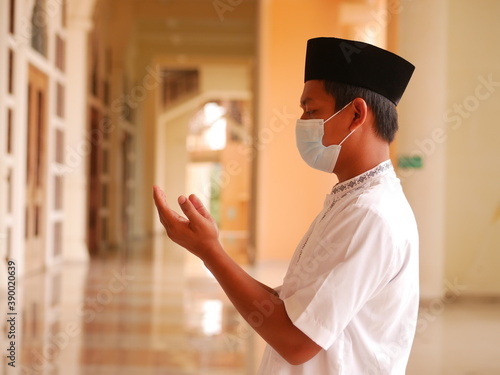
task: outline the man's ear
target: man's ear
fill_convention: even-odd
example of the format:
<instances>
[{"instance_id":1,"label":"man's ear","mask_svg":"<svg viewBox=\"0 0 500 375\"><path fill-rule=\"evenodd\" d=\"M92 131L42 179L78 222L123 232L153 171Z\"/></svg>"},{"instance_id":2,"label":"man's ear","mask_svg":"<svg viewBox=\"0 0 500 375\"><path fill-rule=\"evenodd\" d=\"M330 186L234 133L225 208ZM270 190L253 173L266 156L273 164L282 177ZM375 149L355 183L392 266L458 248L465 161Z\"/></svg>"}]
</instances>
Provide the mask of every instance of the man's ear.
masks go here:
<instances>
[{"instance_id":1,"label":"man's ear","mask_svg":"<svg viewBox=\"0 0 500 375\"><path fill-rule=\"evenodd\" d=\"M350 131L354 131L362 125L363 125L366 120L368 113L368 107L364 99L360 98L355 98L352 102L352 106L354 110L354 116L352 120L351 124L349 128Z\"/></svg>"}]
</instances>

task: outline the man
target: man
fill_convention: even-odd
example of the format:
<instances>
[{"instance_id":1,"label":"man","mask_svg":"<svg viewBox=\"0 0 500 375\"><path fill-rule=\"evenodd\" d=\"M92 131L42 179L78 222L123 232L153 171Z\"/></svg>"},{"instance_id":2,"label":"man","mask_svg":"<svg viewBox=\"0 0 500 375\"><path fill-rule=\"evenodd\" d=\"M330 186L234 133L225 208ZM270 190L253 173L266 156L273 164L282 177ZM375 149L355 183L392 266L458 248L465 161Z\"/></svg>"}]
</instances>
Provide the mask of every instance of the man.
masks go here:
<instances>
[{"instance_id":1,"label":"man","mask_svg":"<svg viewBox=\"0 0 500 375\"><path fill-rule=\"evenodd\" d=\"M281 287L273 289L256 281L241 269L222 249L214 221L196 196L180 197L179 202L186 219L168 208L162 191L155 186L154 197L161 221L171 239L201 258L220 284L238 311L268 344L258 374L267 375L303 374L311 375L330 374L404 374L415 330L418 304L418 235L413 213L404 195L389 158L389 145L398 129L396 107L414 70L413 65L389 52L368 44L335 38L316 38L308 41L303 95L300 100L303 114L296 126L297 147L303 159L314 168L337 175L339 181L327 197L323 208L297 247Z\"/></svg>"}]
</instances>

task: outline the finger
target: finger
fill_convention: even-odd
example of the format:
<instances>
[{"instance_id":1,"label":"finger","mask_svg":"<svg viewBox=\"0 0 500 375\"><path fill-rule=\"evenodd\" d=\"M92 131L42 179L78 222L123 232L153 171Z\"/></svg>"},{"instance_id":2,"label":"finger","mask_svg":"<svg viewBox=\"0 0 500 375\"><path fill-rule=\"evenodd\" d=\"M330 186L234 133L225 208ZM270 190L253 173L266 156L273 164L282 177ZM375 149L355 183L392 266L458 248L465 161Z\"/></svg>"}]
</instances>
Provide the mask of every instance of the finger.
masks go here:
<instances>
[{"instance_id":1,"label":"finger","mask_svg":"<svg viewBox=\"0 0 500 375\"><path fill-rule=\"evenodd\" d=\"M165 193L157 186L153 186L153 196L155 204L160 211L168 211L169 209L168 202L167 204Z\"/></svg>"},{"instance_id":2,"label":"finger","mask_svg":"<svg viewBox=\"0 0 500 375\"><path fill-rule=\"evenodd\" d=\"M189 199L193 205L196 210L204 217L208 219L210 219L212 218L209 212L198 197L194 194L190 194Z\"/></svg>"},{"instance_id":3,"label":"finger","mask_svg":"<svg viewBox=\"0 0 500 375\"><path fill-rule=\"evenodd\" d=\"M173 210L169 206L166 200L165 193L157 186L153 186L153 193L154 201L158 211L162 224L167 225L171 224L177 221L181 221L186 219L183 218Z\"/></svg>"},{"instance_id":4,"label":"finger","mask_svg":"<svg viewBox=\"0 0 500 375\"><path fill-rule=\"evenodd\" d=\"M157 186L153 186L153 195L154 201L156 206L160 221L168 232L170 228L169 221L166 217L168 217L168 213L169 209L164 192Z\"/></svg>"},{"instance_id":5,"label":"finger","mask_svg":"<svg viewBox=\"0 0 500 375\"><path fill-rule=\"evenodd\" d=\"M188 199L184 196L180 196L178 200L178 202L183 212L186 216L191 222L195 222L199 221L201 216L197 210L195 208L189 199Z\"/></svg>"}]
</instances>

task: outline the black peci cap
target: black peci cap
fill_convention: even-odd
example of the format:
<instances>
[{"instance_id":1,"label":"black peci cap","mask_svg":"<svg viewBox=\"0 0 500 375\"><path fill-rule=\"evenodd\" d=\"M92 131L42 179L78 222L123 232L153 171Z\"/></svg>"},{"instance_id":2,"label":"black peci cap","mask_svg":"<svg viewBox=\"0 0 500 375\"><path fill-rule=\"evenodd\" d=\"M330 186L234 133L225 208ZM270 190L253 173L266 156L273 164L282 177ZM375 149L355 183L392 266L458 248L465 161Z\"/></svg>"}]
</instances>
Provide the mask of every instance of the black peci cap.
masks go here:
<instances>
[{"instance_id":1,"label":"black peci cap","mask_svg":"<svg viewBox=\"0 0 500 375\"><path fill-rule=\"evenodd\" d=\"M401 98L407 86L415 68L412 64L395 54L375 46L362 42L336 38L321 37L308 40L307 46L304 83L310 80L326 80L353 85L371 90L387 98L397 105Z\"/></svg>"}]
</instances>

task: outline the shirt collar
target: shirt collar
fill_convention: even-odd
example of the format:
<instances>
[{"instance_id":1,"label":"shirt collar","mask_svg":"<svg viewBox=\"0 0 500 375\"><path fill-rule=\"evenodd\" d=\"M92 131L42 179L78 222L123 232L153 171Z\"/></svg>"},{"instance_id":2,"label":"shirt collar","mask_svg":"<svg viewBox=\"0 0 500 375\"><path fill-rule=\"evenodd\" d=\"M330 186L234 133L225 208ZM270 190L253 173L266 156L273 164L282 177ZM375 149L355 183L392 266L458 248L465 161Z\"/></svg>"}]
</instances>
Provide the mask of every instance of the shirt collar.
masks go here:
<instances>
[{"instance_id":1,"label":"shirt collar","mask_svg":"<svg viewBox=\"0 0 500 375\"><path fill-rule=\"evenodd\" d=\"M341 183L337 183L333 188L331 194L334 196L348 192L358 188L362 185L376 177L383 174L389 170L393 170L393 166L391 160L386 160L372 169L365 172L355 177L345 181Z\"/></svg>"}]
</instances>

